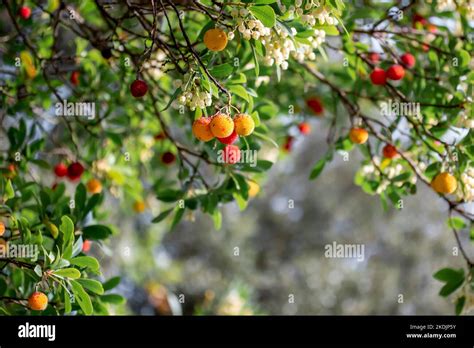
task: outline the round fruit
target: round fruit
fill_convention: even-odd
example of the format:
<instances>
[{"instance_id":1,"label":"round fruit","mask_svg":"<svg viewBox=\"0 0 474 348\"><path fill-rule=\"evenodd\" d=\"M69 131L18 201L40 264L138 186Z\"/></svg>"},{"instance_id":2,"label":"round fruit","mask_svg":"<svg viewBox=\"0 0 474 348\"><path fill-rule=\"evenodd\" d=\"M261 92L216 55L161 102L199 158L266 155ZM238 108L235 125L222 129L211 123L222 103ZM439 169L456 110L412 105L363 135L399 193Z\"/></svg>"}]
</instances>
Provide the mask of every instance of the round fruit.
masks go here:
<instances>
[{"instance_id":1,"label":"round fruit","mask_svg":"<svg viewBox=\"0 0 474 348\"><path fill-rule=\"evenodd\" d=\"M30 309L38 311L42 311L46 309L48 305L48 299L46 295L44 293L36 291L28 298L28 304Z\"/></svg>"},{"instance_id":2,"label":"round fruit","mask_svg":"<svg viewBox=\"0 0 474 348\"><path fill-rule=\"evenodd\" d=\"M147 83L145 81L137 79L131 84L130 89L131 93L135 98L139 98L144 96L147 93L148 89Z\"/></svg>"},{"instance_id":3,"label":"round fruit","mask_svg":"<svg viewBox=\"0 0 474 348\"><path fill-rule=\"evenodd\" d=\"M161 140L166 139L166 134L163 132L161 132L159 133L155 135L154 134L154 139L157 141Z\"/></svg>"},{"instance_id":4,"label":"round fruit","mask_svg":"<svg viewBox=\"0 0 474 348\"><path fill-rule=\"evenodd\" d=\"M234 123L232 119L229 115L219 113L212 117L210 124L210 129L214 137L223 138L227 137L231 135L234 129Z\"/></svg>"},{"instance_id":5,"label":"round fruit","mask_svg":"<svg viewBox=\"0 0 474 348\"><path fill-rule=\"evenodd\" d=\"M195 120L192 126L192 131L195 137L201 141L207 142L213 139L215 137L214 136L211 131L210 125L211 121L211 119L206 117L202 117L196 120Z\"/></svg>"},{"instance_id":6,"label":"round fruit","mask_svg":"<svg viewBox=\"0 0 474 348\"><path fill-rule=\"evenodd\" d=\"M358 144L364 144L368 139L368 133L365 129L361 128L353 128L350 130L349 137L350 139L353 143Z\"/></svg>"},{"instance_id":7,"label":"round fruit","mask_svg":"<svg viewBox=\"0 0 474 348\"><path fill-rule=\"evenodd\" d=\"M176 157L173 153L168 151L162 154L161 159L162 163L166 164L167 165L171 164L175 161Z\"/></svg>"},{"instance_id":8,"label":"round fruit","mask_svg":"<svg viewBox=\"0 0 474 348\"><path fill-rule=\"evenodd\" d=\"M216 29L211 29L207 31L206 32L204 36L204 43L207 48L212 51L221 51L226 47L228 39L226 34L223 30L215 28Z\"/></svg>"},{"instance_id":9,"label":"round fruit","mask_svg":"<svg viewBox=\"0 0 474 348\"><path fill-rule=\"evenodd\" d=\"M75 86L79 85L79 71L75 71L71 73L70 82Z\"/></svg>"},{"instance_id":10,"label":"round fruit","mask_svg":"<svg viewBox=\"0 0 474 348\"><path fill-rule=\"evenodd\" d=\"M68 173L68 168L65 164L61 163L60 163L55 166L54 171L55 175L59 177L63 177L67 175Z\"/></svg>"},{"instance_id":11,"label":"round fruit","mask_svg":"<svg viewBox=\"0 0 474 348\"><path fill-rule=\"evenodd\" d=\"M321 101L317 98L311 98L306 101L306 105L312 110L315 115L321 115L324 111L323 105L322 105Z\"/></svg>"},{"instance_id":12,"label":"round fruit","mask_svg":"<svg viewBox=\"0 0 474 348\"><path fill-rule=\"evenodd\" d=\"M388 79L395 80L400 80L404 77L405 73L403 66L399 65L393 65L388 69L386 74Z\"/></svg>"},{"instance_id":13,"label":"round fruit","mask_svg":"<svg viewBox=\"0 0 474 348\"><path fill-rule=\"evenodd\" d=\"M0 223L0 236L4 236L3 235L5 232L5 225L1 220Z\"/></svg>"},{"instance_id":14,"label":"round fruit","mask_svg":"<svg viewBox=\"0 0 474 348\"><path fill-rule=\"evenodd\" d=\"M457 182L456 178L452 175L446 172L442 172L442 173L437 174L431 183L432 188L437 192L443 194L450 194L454 192L456 190L457 186Z\"/></svg>"},{"instance_id":15,"label":"round fruit","mask_svg":"<svg viewBox=\"0 0 474 348\"><path fill-rule=\"evenodd\" d=\"M298 125L298 128L301 133L301 134L306 135L310 134L311 130L311 128L310 124L306 122L303 122Z\"/></svg>"},{"instance_id":16,"label":"round fruit","mask_svg":"<svg viewBox=\"0 0 474 348\"><path fill-rule=\"evenodd\" d=\"M145 203L142 201L135 201L133 205L133 210L137 213L142 213L145 209Z\"/></svg>"},{"instance_id":17,"label":"round fruit","mask_svg":"<svg viewBox=\"0 0 474 348\"><path fill-rule=\"evenodd\" d=\"M238 133L237 135L235 128L234 130L230 136L223 138L217 138L220 142L224 144L229 145L233 144L238 138Z\"/></svg>"},{"instance_id":18,"label":"round fruit","mask_svg":"<svg viewBox=\"0 0 474 348\"><path fill-rule=\"evenodd\" d=\"M82 248L82 252L86 253L90 251L91 246L91 242L88 240L84 240Z\"/></svg>"},{"instance_id":19,"label":"round fruit","mask_svg":"<svg viewBox=\"0 0 474 348\"><path fill-rule=\"evenodd\" d=\"M373 84L376 85L385 85L386 81L386 74L384 70L380 68L375 68L370 75L370 78Z\"/></svg>"},{"instance_id":20,"label":"round fruit","mask_svg":"<svg viewBox=\"0 0 474 348\"><path fill-rule=\"evenodd\" d=\"M249 187L248 190L248 194L249 198L253 198L254 197L258 194L260 190L260 186L255 182L251 180L247 180L247 183Z\"/></svg>"},{"instance_id":21,"label":"round fruit","mask_svg":"<svg viewBox=\"0 0 474 348\"><path fill-rule=\"evenodd\" d=\"M418 25L423 26L427 24L427 20L422 16L418 14L415 13L413 17L412 22L413 28L416 28Z\"/></svg>"},{"instance_id":22,"label":"round fruit","mask_svg":"<svg viewBox=\"0 0 474 348\"><path fill-rule=\"evenodd\" d=\"M375 64L379 63L380 59L380 55L379 54L375 52L371 52L371 54L370 52L368 58L371 63Z\"/></svg>"},{"instance_id":23,"label":"round fruit","mask_svg":"<svg viewBox=\"0 0 474 348\"><path fill-rule=\"evenodd\" d=\"M283 149L288 152L290 152L292 148L294 139L292 136L287 136L283 145Z\"/></svg>"},{"instance_id":24,"label":"round fruit","mask_svg":"<svg viewBox=\"0 0 474 348\"><path fill-rule=\"evenodd\" d=\"M87 191L93 194L97 194L101 193L102 189L102 185L100 181L94 178L91 179L86 183Z\"/></svg>"},{"instance_id":25,"label":"round fruit","mask_svg":"<svg viewBox=\"0 0 474 348\"><path fill-rule=\"evenodd\" d=\"M433 33L433 34L437 32L437 28L436 25L432 24L428 24L427 26L427 30L431 33Z\"/></svg>"},{"instance_id":26,"label":"round fruit","mask_svg":"<svg viewBox=\"0 0 474 348\"><path fill-rule=\"evenodd\" d=\"M383 155L385 158L392 159L398 156L398 152L396 148L392 145L388 144L384 146L383 151Z\"/></svg>"},{"instance_id":27,"label":"round fruit","mask_svg":"<svg viewBox=\"0 0 474 348\"><path fill-rule=\"evenodd\" d=\"M27 6L23 6L19 8L19 13L22 18L26 20L30 18L32 10Z\"/></svg>"},{"instance_id":28,"label":"round fruit","mask_svg":"<svg viewBox=\"0 0 474 348\"><path fill-rule=\"evenodd\" d=\"M255 127L255 125L254 121L251 116L244 114L237 114L234 118L234 124L236 133L241 136L246 136L250 135L253 131Z\"/></svg>"},{"instance_id":29,"label":"round fruit","mask_svg":"<svg viewBox=\"0 0 474 348\"><path fill-rule=\"evenodd\" d=\"M74 180L79 179L82 175L84 171L84 167L79 162L75 162L71 164L70 164L67 169L67 176L70 180Z\"/></svg>"},{"instance_id":30,"label":"round fruit","mask_svg":"<svg viewBox=\"0 0 474 348\"><path fill-rule=\"evenodd\" d=\"M223 152L224 158L224 162L228 164L234 164L239 162L241 156L239 147L235 145L227 145L226 147L225 145Z\"/></svg>"},{"instance_id":31,"label":"round fruit","mask_svg":"<svg viewBox=\"0 0 474 348\"><path fill-rule=\"evenodd\" d=\"M408 53L404 53L400 58L402 62L407 68L411 68L415 65L416 61L415 57L412 54Z\"/></svg>"}]
</instances>

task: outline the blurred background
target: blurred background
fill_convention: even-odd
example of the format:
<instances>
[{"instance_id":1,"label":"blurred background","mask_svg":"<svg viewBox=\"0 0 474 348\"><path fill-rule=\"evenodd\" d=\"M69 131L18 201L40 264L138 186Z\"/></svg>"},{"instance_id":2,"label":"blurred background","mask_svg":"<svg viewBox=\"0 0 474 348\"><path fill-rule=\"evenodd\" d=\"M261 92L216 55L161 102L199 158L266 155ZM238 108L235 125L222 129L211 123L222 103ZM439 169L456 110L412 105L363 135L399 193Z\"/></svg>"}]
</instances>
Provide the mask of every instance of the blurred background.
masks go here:
<instances>
[{"instance_id":1,"label":"blurred background","mask_svg":"<svg viewBox=\"0 0 474 348\"><path fill-rule=\"evenodd\" d=\"M122 313L145 315L190 314L271 314L294 315L329 314L339 315L372 314L453 314L453 304L438 295L442 284L432 278L432 274L442 267L463 265L461 256L453 256L454 238L445 224L446 207L439 197L428 188L418 183L418 194L405 199L401 211L391 207L385 212L379 198L369 196L354 184L354 175L361 163L357 148L351 152L347 161L337 155L316 181L309 181L308 176L314 164L326 151L324 123L313 118L311 135L298 139L292 151L278 160L268 174L268 179L261 183L261 191L242 213L235 203L224 205L222 229L217 232L210 217L200 214L190 215L170 233L168 224L151 224L151 219L160 213L159 203L153 196L148 199L149 210L133 218L119 213L108 216L121 230L107 246L92 245L91 253L99 258L106 276L122 275L122 282L118 290L129 300ZM354 258L326 258L324 246L334 242L341 244L364 244L365 257L362 262ZM111 206L120 202L111 201L107 211L112 212Z\"/></svg>"}]
</instances>

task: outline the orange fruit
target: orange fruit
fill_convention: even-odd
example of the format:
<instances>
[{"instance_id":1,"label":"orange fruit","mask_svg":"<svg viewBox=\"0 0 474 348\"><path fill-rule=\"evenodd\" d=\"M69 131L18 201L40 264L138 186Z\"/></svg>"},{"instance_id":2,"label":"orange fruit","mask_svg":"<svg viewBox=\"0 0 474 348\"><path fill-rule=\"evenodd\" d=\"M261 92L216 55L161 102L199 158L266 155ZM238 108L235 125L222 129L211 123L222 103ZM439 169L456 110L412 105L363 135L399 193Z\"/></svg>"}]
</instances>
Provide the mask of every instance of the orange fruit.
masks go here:
<instances>
[{"instance_id":1,"label":"orange fruit","mask_svg":"<svg viewBox=\"0 0 474 348\"><path fill-rule=\"evenodd\" d=\"M3 235L5 232L5 225L1 220L0 223L0 236L4 236Z\"/></svg>"},{"instance_id":2,"label":"orange fruit","mask_svg":"<svg viewBox=\"0 0 474 348\"><path fill-rule=\"evenodd\" d=\"M192 126L192 131L195 137L201 141L207 142L213 139L215 137L214 136L211 131L210 126L211 119L206 117L202 117L196 120L195 120Z\"/></svg>"},{"instance_id":3,"label":"orange fruit","mask_svg":"<svg viewBox=\"0 0 474 348\"><path fill-rule=\"evenodd\" d=\"M217 28L213 29L211 29L207 30L204 36L204 43L206 47L210 50L215 52L224 50L226 46L228 41L226 33L222 30Z\"/></svg>"},{"instance_id":4,"label":"orange fruit","mask_svg":"<svg viewBox=\"0 0 474 348\"><path fill-rule=\"evenodd\" d=\"M368 139L368 133L365 129L361 128L353 128L350 130L349 137L350 139L353 143L358 144L364 144Z\"/></svg>"},{"instance_id":5,"label":"orange fruit","mask_svg":"<svg viewBox=\"0 0 474 348\"><path fill-rule=\"evenodd\" d=\"M234 118L234 126L237 134L241 136L246 136L250 135L253 131L255 127L255 125L254 121L251 116L244 114L237 114Z\"/></svg>"},{"instance_id":6,"label":"orange fruit","mask_svg":"<svg viewBox=\"0 0 474 348\"><path fill-rule=\"evenodd\" d=\"M230 116L225 114L218 113L212 117L210 124L210 129L214 137L223 138L227 137L231 135L234 129L234 122Z\"/></svg>"},{"instance_id":7,"label":"orange fruit","mask_svg":"<svg viewBox=\"0 0 474 348\"><path fill-rule=\"evenodd\" d=\"M48 305L48 299L46 295L44 293L40 292L34 292L28 299L28 304L31 310L42 311L46 309Z\"/></svg>"},{"instance_id":8,"label":"orange fruit","mask_svg":"<svg viewBox=\"0 0 474 348\"><path fill-rule=\"evenodd\" d=\"M100 181L94 178L93 178L89 180L86 185L87 187L87 191L93 194L96 194L101 193L102 189L102 185Z\"/></svg>"},{"instance_id":9,"label":"orange fruit","mask_svg":"<svg viewBox=\"0 0 474 348\"><path fill-rule=\"evenodd\" d=\"M145 203L142 201L135 201L133 205L133 210L137 213L142 213L145 209Z\"/></svg>"},{"instance_id":10,"label":"orange fruit","mask_svg":"<svg viewBox=\"0 0 474 348\"><path fill-rule=\"evenodd\" d=\"M434 178L431 183L432 188L437 192L441 194L450 194L454 192L456 190L457 186L457 182L456 178L452 175L446 172L442 172L442 173L437 174Z\"/></svg>"}]
</instances>

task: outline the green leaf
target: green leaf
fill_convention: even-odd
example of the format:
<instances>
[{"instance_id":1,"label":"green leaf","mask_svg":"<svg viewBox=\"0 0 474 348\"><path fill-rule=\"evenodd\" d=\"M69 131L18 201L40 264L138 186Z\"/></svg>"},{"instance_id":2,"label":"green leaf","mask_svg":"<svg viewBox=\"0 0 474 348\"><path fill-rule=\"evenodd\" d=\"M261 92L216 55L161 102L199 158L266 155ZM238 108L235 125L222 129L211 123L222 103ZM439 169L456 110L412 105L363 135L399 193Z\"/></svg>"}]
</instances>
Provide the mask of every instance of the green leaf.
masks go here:
<instances>
[{"instance_id":1,"label":"green leaf","mask_svg":"<svg viewBox=\"0 0 474 348\"><path fill-rule=\"evenodd\" d=\"M62 232L62 249L64 259L68 259L72 256L72 252L74 240L74 224L72 220L67 216L63 216L61 219L60 231Z\"/></svg>"},{"instance_id":2,"label":"green leaf","mask_svg":"<svg viewBox=\"0 0 474 348\"><path fill-rule=\"evenodd\" d=\"M456 302L455 309L455 313L456 315L460 315L461 314L465 304L465 300L466 300L465 296L461 296L463 297L458 298Z\"/></svg>"},{"instance_id":3,"label":"green leaf","mask_svg":"<svg viewBox=\"0 0 474 348\"><path fill-rule=\"evenodd\" d=\"M260 138L269 142L274 146L277 148L279 148L278 144L272 139L268 136L259 132L254 131L252 134Z\"/></svg>"},{"instance_id":4,"label":"green leaf","mask_svg":"<svg viewBox=\"0 0 474 348\"><path fill-rule=\"evenodd\" d=\"M263 25L269 28L275 26L276 22L276 17L273 8L267 5L262 5L264 6L252 6L248 9L255 17L256 18L261 21Z\"/></svg>"},{"instance_id":5,"label":"green leaf","mask_svg":"<svg viewBox=\"0 0 474 348\"><path fill-rule=\"evenodd\" d=\"M93 312L93 308L92 303L90 297L86 292L83 287L79 282L72 280L71 279L70 283L76 300L85 315L91 315Z\"/></svg>"},{"instance_id":6,"label":"green leaf","mask_svg":"<svg viewBox=\"0 0 474 348\"><path fill-rule=\"evenodd\" d=\"M90 225L84 228L83 229L83 235L84 239L91 239L96 240L105 239L112 234L112 230L108 227L103 225Z\"/></svg>"},{"instance_id":7,"label":"green leaf","mask_svg":"<svg viewBox=\"0 0 474 348\"><path fill-rule=\"evenodd\" d=\"M170 230L173 230L176 226L181 220L183 216L186 209L184 208L180 208L178 207L174 210L176 210L176 213L174 217L171 225Z\"/></svg>"},{"instance_id":8,"label":"green leaf","mask_svg":"<svg viewBox=\"0 0 474 348\"><path fill-rule=\"evenodd\" d=\"M178 190L166 189L157 193L157 199L168 203L177 201L179 199L183 196L183 190Z\"/></svg>"},{"instance_id":9,"label":"green leaf","mask_svg":"<svg viewBox=\"0 0 474 348\"><path fill-rule=\"evenodd\" d=\"M63 269L55 270L53 273L54 275L59 276L64 278L77 279L81 277L81 275L80 271L74 268L65 268Z\"/></svg>"},{"instance_id":10,"label":"green leaf","mask_svg":"<svg viewBox=\"0 0 474 348\"><path fill-rule=\"evenodd\" d=\"M436 279L440 281L445 282L457 281L461 279L464 279L464 272L462 269L456 270L449 268L445 268L436 272L433 276Z\"/></svg>"},{"instance_id":11,"label":"green leaf","mask_svg":"<svg viewBox=\"0 0 474 348\"><path fill-rule=\"evenodd\" d=\"M15 197L15 193L12 185L11 180L7 180L6 186L5 189L4 199L5 203L8 199L11 199Z\"/></svg>"},{"instance_id":12,"label":"green leaf","mask_svg":"<svg viewBox=\"0 0 474 348\"><path fill-rule=\"evenodd\" d=\"M99 271L100 267L98 260L96 258L88 256L80 256L70 260L70 263L77 266L81 268L85 268L85 267L89 268L93 271Z\"/></svg>"},{"instance_id":13,"label":"green leaf","mask_svg":"<svg viewBox=\"0 0 474 348\"><path fill-rule=\"evenodd\" d=\"M121 279L121 277L117 276L118 277L113 277L108 280L104 283L103 282L103 287L105 291L106 291L110 290L114 288L120 283Z\"/></svg>"},{"instance_id":14,"label":"green leaf","mask_svg":"<svg viewBox=\"0 0 474 348\"><path fill-rule=\"evenodd\" d=\"M232 74L234 69L232 65L228 63L227 63L215 66L208 71L215 77L219 79L223 79L228 77Z\"/></svg>"},{"instance_id":15,"label":"green leaf","mask_svg":"<svg viewBox=\"0 0 474 348\"><path fill-rule=\"evenodd\" d=\"M239 85L231 85L229 86L228 87L229 91L233 93L248 102L249 102L249 98L250 98L247 91L243 86Z\"/></svg>"},{"instance_id":16,"label":"green leaf","mask_svg":"<svg viewBox=\"0 0 474 348\"><path fill-rule=\"evenodd\" d=\"M326 156L325 156L319 160L313 168L310 174L309 179L312 180L316 179L321 173L323 170L326 164Z\"/></svg>"},{"instance_id":17,"label":"green leaf","mask_svg":"<svg viewBox=\"0 0 474 348\"><path fill-rule=\"evenodd\" d=\"M464 220L458 217L447 218L447 223L448 227L453 228L451 229L461 230L467 227L467 226Z\"/></svg>"},{"instance_id":18,"label":"green leaf","mask_svg":"<svg viewBox=\"0 0 474 348\"><path fill-rule=\"evenodd\" d=\"M161 213L155 218L152 221L152 223L158 223L164 220L173 210L173 208L169 208L171 209L166 210Z\"/></svg>"},{"instance_id":19,"label":"green leaf","mask_svg":"<svg viewBox=\"0 0 474 348\"><path fill-rule=\"evenodd\" d=\"M212 215L213 223L214 221L214 226L216 230L220 230L222 225L222 215L220 211L221 210L215 209Z\"/></svg>"},{"instance_id":20,"label":"green leaf","mask_svg":"<svg viewBox=\"0 0 474 348\"><path fill-rule=\"evenodd\" d=\"M99 281L91 279L80 279L78 280L77 280L83 287L84 288L96 294L100 295L104 294L104 289L102 285Z\"/></svg>"},{"instance_id":21,"label":"green leaf","mask_svg":"<svg viewBox=\"0 0 474 348\"><path fill-rule=\"evenodd\" d=\"M123 296L116 294L107 294L100 297L100 298L103 302L115 304L121 304L125 303L125 299Z\"/></svg>"}]
</instances>

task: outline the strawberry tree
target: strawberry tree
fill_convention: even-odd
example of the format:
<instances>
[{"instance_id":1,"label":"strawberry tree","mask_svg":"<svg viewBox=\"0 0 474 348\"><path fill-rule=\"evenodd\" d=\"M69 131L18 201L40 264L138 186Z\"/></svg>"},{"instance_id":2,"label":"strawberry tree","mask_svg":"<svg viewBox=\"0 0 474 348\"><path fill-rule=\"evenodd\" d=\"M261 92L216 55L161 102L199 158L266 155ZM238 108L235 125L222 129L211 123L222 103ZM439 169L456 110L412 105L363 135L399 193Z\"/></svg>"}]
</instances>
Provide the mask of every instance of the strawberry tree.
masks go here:
<instances>
[{"instance_id":1,"label":"strawberry tree","mask_svg":"<svg viewBox=\"0 0 474 348\"><path fill-rule=\"evenodd\" d=\"M9 314L104 314L125 299L112 292L119 280L102 278L99 260L88 255L90 245L104 246L121 229L107 221L107 199L118 198L124 211L139 214L157 200L160 211L152 222L167 224L171 230L187 215L200 213L210 215L217 229L222 225L221 206L234 200L243 211L258 191L274 161L292 151L294 139L311 133L310 122L327 131L327 153L317 159L308 179L315 180L336 155L349 159L352 151L359 151L364 158L354 180L364 191L379 198L386 209L403 209L405 196L415 195L421 185L434 190L433 199L445 202L448 233L450 229L458 246L452 252L464 259L464 269L444 268L433 276L444 283L439 295L455 295L457 314L470 309L474 298L473 261L469 251L472 233L474 184L472 128L474 124L472 106L473 84L473 6L469 0L443 1L349 2L338 0L196 0L127 2L42 0L2 1L1 81L0 234L3 251L24 246L24 254L6 255L0 259L0 311ZM27 246L38 252L26 257Z\"/></svg>"}]
</instances>

